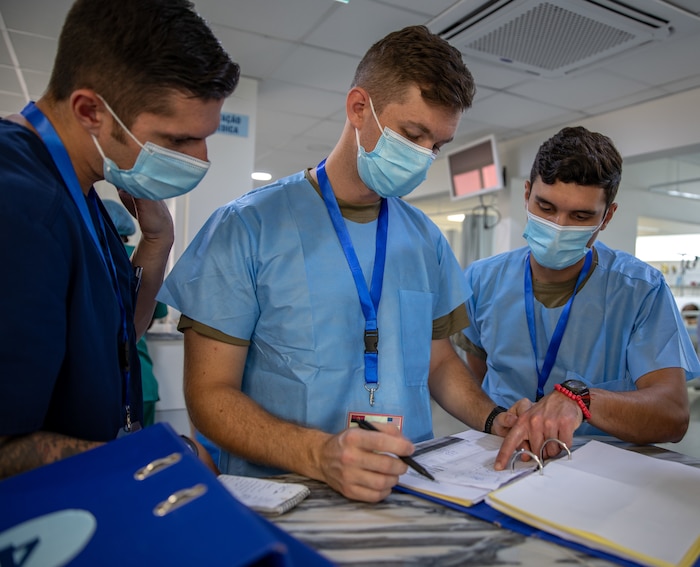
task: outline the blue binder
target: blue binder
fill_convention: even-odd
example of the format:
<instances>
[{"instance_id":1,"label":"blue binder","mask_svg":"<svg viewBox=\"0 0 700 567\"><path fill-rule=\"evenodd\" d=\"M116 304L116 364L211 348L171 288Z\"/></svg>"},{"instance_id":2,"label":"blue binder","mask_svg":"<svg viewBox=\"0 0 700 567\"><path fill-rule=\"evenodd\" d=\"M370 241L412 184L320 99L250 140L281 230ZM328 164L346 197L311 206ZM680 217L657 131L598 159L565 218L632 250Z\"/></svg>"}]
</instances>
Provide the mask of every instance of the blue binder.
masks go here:
<instances>
[{"instance_id":1,"label":"blue binder","mask_svg":"<svg viewBox=\"0 0 700 567\"><path fill-rule=\"evenodd\" d=\"M167 424L157 424L87 452L0 482L0 567L60 566L121 567L125 565L198 565L234 567L251 565L276 567L309 566L330 566L331 562L243 505L228 492Z\"/></svg>"}]
</instances>

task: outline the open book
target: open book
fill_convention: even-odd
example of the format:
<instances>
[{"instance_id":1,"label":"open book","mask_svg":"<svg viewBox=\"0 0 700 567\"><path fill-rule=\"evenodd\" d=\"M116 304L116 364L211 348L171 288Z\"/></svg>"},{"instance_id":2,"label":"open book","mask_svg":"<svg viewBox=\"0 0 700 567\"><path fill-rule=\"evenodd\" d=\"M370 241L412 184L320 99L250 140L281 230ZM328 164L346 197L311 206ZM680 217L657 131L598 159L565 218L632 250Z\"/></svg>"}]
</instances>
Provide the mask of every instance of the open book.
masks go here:
<instances>
[{"instance_id":1,"label":"open book","mask_svg":"<svg viewBox=\"0 0 700 567\"><path fill-rule=\"evenodd\" d=\"M642 455L597 441L591 441L574 452L571 460L560 459L546 463L541 474L535 473L488 494L486 501L490 506L525 523L561 537L644 565L685 567L693 565L700 556L700 469L686 465Z\"/></svg>"}]
</instances>

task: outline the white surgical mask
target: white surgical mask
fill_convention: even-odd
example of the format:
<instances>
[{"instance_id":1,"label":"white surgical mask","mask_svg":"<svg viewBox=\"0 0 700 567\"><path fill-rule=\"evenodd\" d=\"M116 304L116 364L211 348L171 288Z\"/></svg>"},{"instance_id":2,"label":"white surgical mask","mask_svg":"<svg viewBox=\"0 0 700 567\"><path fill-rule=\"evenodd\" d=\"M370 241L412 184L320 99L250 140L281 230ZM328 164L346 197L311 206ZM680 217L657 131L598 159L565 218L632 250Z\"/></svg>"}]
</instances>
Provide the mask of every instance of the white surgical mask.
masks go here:
<instances>
[{"instance_id":1,"label":"white surgical mask","mask_svg":"<svg viewBox=\"0 0 700 567\"><path fill-rule=\"evenodd\" d=\"M528 220L523 235L527 241L532 254L537 262L542 266L550 269L561 270L573 265L582 259L590 249L587 245L592 236L602 225L603 221L595 226L563 226L544 219L527 211Z\"/></svg>"},{"instance_id":2,"label":"white surgical mask","mask_svg":"<svg viewBox=\"0 0 700 567\"><path fill-rule=\"evenodd\" d=\"M382 129L370 98L370 106L375 120L382 133L374 149L369 153L360 145L359 132L355 129L358 150L357 159L358 173L364 184L382 197L402 197L414 190L427 177L427 171L435 158L435 154L430 150L414 143L387 127Z\"/></svg>"},{"instance_id":3,"label":"white surgical mask","mask_svg":"<svg viewBox=\"0 0 700 567\"><path fill-rule=\"evenodd\" d=\"M126 191L134 197L152 200L160 200L178 196L191 191L202 180L211 163L157 145L151 142L141 143L124 124L105 101L100 97L105 106L124 131L142 148L133 167L127 170L121 169L109 158L104 153L94 134L92 138L103 160L103 172L105 180Z\"/></svg>"}]
</instances>

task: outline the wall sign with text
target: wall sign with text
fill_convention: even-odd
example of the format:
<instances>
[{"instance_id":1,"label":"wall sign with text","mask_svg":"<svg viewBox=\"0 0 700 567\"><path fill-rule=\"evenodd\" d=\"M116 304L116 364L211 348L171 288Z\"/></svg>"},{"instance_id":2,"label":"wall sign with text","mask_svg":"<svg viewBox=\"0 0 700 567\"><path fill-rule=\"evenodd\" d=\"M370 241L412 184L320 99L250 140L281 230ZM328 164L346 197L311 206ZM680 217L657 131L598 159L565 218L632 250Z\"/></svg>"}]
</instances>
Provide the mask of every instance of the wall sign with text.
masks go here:
<instances>
[{"instance_id":1,"label":"wall sign with text","mask_svg":"<svg viewBox=\"0 0 700 567\"><path fill-rule=\"evenodd\" d=\"M216 133L222 133L222 134L235 136L248 137L249 117L245 115L223 112L221 114L220 123Z\"/></svg>"}]
</instances>

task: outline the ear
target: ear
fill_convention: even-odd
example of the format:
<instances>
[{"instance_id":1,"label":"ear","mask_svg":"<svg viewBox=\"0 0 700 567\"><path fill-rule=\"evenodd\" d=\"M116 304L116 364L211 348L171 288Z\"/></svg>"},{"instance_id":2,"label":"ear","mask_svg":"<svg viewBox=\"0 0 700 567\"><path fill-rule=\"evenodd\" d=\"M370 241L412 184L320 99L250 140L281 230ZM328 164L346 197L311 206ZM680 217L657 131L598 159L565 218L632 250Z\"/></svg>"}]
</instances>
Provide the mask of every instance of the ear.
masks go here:
<instances>
[{"instance_id":1,"label":"ear","mask_svg":"<svg viewBox=\"0 0 700 567\"><path fill-rule=\"evenodd\" d=\"M526 180L524 184L525 191L524 195L526 208L527 208L527 203L528 203L531 191L531 184L529 180Z\"/></svg>"},{"instance_id":2,"label":"ear","mask_svg":"<svg viewBox=\"0 0 700 567\"><path fill-rule=\"evenodd\" d=\"M101 128L105 122L107 111L104 104L94 91L90 89L79 89L72 93L69 100L70 110L78 123L87 133L97 136Z\"/></svg>"},{"instance_id":3,"label":"ear","mask_svg":"<svg viewBox=\"0 0 700 567\"><path fill-rule=\"evenodd\" d=\"M361 128L364 122L366 113L371 111L369 104L369 95L366 90L361 87L354 87L350 89L346 98L346 111L348 119L353 128Z\"/></svg>"},{"instance_id":4,"label":"ear","mask_svg":"<svg viewBox=\"0 0 700 567\"><path fill-rule=\"evenodd\" d=\"M605 230L608 224L612 219L617 209L618 205L617 203L612 203L608 209L604 220L601 226L600 231Z\"/></svg>"}]
</instances>

